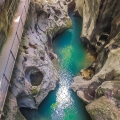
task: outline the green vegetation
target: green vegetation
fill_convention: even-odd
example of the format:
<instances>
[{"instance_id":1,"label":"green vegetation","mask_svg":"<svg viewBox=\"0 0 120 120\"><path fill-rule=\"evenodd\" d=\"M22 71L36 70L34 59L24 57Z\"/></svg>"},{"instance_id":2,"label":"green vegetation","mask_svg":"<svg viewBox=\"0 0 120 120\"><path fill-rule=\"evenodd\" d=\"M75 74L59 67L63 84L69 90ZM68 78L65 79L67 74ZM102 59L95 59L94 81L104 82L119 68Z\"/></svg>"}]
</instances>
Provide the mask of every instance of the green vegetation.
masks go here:
<instances>
[{"instance_id":1,"label":"green vegetation","mask_svg":"<svg viewBox=\"0 0 120 120\"><path fill-rule=\"evenodd\" d=\"M120 96L116 95L114 95L112 96L118 100L120 100Z\"/></svg>"},{"instance_id":2,"label":"green vegetation","mask_svg":"<svg viewBox=\"0 0 120 120\"><path fill-rule=\"evenodd\" d=\"M37 95L39 91L38 92L38 87L36 87L32 89L31 92L33 95Z\"/></svg>"},{"instance_id":3,"label":"green vegetation","mask_svg":"<svg viewBox=\"0 0 120 120\"><path fill-rule=\"evenodd\" d=\"M96 97L97 98L98 98L102 97L107 90L108 89L100 88L97 90Z\"/></svg>"},{"instance_id":4,"label":"green vegetation","mask_svg":"<svg viewBox=\"0 0 120 120\"><path fill-rule=\"evenodd\" d=\"M58 103L56 103L58 102L54 103L49 107L52 109L57 109Z\"/></svg>"}]
</instances>

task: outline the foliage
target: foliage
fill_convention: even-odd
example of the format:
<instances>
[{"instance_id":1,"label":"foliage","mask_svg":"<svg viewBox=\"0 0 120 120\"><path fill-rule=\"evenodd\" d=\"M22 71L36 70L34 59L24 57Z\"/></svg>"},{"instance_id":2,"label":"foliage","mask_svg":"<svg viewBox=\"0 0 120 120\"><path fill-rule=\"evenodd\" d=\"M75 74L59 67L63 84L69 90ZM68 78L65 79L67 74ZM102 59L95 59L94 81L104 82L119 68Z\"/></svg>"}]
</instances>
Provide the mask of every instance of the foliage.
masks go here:
<instances>
[{"instance_id":1,"label":"foliage","mask_svg":"<svg viewBox=\"0 0 120 120\"><path fill-rule=\"evenodd\" d=\"M31 91L33 95L37 95L38 93L38 87L36 87L31 90Z\"/></svg>"},{"instance_id":2,"label":"foliage","mask_svg":"<svg viewBox=\"0 0 120 120\"><path fill-rule=\"evenodd\" d=\"M54 103L49 107L52 109L57 109L58 103L56 103L58 102Z\"/></svg>"}]
</instances>

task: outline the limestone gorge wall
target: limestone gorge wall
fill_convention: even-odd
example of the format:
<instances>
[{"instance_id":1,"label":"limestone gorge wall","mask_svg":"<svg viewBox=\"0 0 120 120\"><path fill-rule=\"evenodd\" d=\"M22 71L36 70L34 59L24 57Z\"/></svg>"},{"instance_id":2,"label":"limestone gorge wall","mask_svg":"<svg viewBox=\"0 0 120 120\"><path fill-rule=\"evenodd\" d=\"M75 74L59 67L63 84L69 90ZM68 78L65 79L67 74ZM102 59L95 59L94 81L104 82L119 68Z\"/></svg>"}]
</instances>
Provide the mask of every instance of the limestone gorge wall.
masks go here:
<instances>
[{"instance_id":1,"label":"limestone gorge wall","mask_svg":"<svg viewBox=\"0 0 120 120\"><path fill-rule=\"evenodd\" d=\"M80 0L75 0L76 4L76 9L83 18L83 26L82 30L81 39L85 44L86 47L88 51L89 52L96 57L96 59L92 64L92 65L85 69L81 70L81 75L74 78L73 82L71 86L72 89L77 92L78 96L88 103L89 104L85 107L93 120L119 120L120 118L120 107L119 109L120 103L120 61L119 63L120 57L120 5L120 1L118 0Z\"/></svg>"},{"instance_id":2,"label":"limestone gorge wall","mask_svg":"<svg viewBox=\"0 0 120 120\"><path fill-rule=\"evenodd\" d=\"M83 19L83 24L82 33L80 38L83 42L88 52L90 52L96 59L88 68L81 70L80 75L75 77L71 86L72 89L77 92L78 96L89 104L85 107L93 120L120 120L120 84L120 61L119 63L120 55L120 44L119 40L120 32L120 1L118 0L73 0L73 3L72 0L58 0L58 2L54 2L50 0L47 3L43 0L31 0L30 7L25 26L19 51L14 70L11 81L11 85L8 93L4 108L3 119L8 120L24 120L25 118L20 114L19 108L24 107L33 109L37 109L38 106L51 90L54 90L58 81L57 66L57 56L53 52L52 45L52 41L55 36L60 33L67 28L71 28L72 24L71 20L68 15L67 9L69 2L71 7L75 1L76 5L76 9L79 13ZM0 31L3 31L6 35L7 28L4 27L7 19L4 19L4 24L0 24L4 26L0 27ZM2 16L2 11L4 4L4 0L0 1L1 8L0 9L0 13Z\"/></svg>"},{"instance_id":3,"label":"limestone gorge wall","mask_svg":"<svg viewBox=\"0 0 120 120\"><path fill-rule=\"evenodd\" d=\"M26 119L20 114L19 108L23 107L33 109L37 109L38 106L47 95L48 95L49 91L54 90L56 86L59 79L58 78L58 74L56 69L57 67L57 57L58 56L53 53L52 44L52 40L56 35L61 33L64 30L72 27L72 22L68 15L67 8L69 2L65 2L61 1L57 2L47 1L49 2L42 1L42 2L32 0L30 6L29 11L26 22L19 51L11 81L11 85L8 93L4 108L4 112L3 117L6 120L22 120Z\"/></svg>"}]
</instances>

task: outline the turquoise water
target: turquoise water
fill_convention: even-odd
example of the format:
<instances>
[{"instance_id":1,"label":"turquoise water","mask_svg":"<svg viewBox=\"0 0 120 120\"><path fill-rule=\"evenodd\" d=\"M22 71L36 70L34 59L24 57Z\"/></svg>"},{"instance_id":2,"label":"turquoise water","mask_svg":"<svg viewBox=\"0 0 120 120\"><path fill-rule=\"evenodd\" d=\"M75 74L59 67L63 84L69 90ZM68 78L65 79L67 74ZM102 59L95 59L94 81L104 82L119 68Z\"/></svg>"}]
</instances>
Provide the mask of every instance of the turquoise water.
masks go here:
<instances>
[{"instance_id":1,"label":"turquoise water","mask_svg":"<svg viewBox=\"0 0 120 120\"><path fill-rule=\"evenodd\" d=\"M78 97L76 93L75 93L70 89L70 85L73 79L73 77L77 75L84 66L85 57L86 53L80 41L80 36L82 28L82 19L76 17L72 17L72 11L70 15L73 23L73 29L70 29L66 30L59 35L55 38L53 44L54 52L58 55L59 61L59 77L60 81L58 85L55 90L50 92L43 102L39 105L39 109L38 110L22 109L21 110L23 114L27 119L28 120L91 120L86 110L85 111L85 106L86 104Z\"/></svg>"}]
</instances>

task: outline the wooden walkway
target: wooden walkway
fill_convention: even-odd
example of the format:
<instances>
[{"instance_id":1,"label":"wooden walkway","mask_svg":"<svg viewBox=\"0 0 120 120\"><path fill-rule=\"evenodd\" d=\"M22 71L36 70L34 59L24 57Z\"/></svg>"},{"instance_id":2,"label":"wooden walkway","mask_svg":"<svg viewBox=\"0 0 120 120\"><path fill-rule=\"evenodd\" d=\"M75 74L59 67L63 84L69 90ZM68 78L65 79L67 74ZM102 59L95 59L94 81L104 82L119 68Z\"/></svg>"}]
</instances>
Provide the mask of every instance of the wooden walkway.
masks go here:
<instances>
[{"instance_id":1,"label":"wooden walkway","mask_svg":"<svg viewBox=\"0 0 120 120\"><path fill-rule=\"evenodd\" d=\"M1 49L0 58L0 116L1 118L1 113L3 109L7 93L9 85L14 66L18 51L21 40L22 33L24 28L24 24L26 19L27 14L30 2L30 0L20 0L20 3L18 7L18 10L17 10L11 26L9 32L9 36L8 34L7 40L4 45L2 51Z\"/></svg>"}]
</instances>

